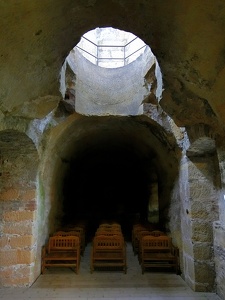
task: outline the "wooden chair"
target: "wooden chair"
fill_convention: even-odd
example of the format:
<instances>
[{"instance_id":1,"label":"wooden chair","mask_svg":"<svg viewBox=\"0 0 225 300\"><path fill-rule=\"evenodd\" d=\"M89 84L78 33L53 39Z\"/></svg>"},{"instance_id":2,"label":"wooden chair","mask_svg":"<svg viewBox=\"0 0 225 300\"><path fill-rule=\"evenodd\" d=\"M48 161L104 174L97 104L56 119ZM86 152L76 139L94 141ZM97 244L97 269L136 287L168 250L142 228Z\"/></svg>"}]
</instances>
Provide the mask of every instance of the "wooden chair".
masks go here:
<instances>
[{"instance_id":1,"label":"wooden chair","mask_svg":"<svg viewBox=\"0 0 225 300\"><path fill-rule=\"evenodd\" d=\"M138 238L138 234L142 231L147 231L148 229L144 226L143 225L139 225L139 226L134 227L132 231L132 246L134 254L135 256L138 252L139 244Z\"/></svg>"},{"instance_id":2,"label":"wooden chair","mask_svg":"<svg viewBox=\"0 0 225 300\"><path fill-rule=\"evenodd\" d=\"M83 256L85 250L86 242L85 235L85 231L84 227L76 226L70 226L67 231L78 232L80 233L80 237L81 241L80 245L81 249L81 255Z\"/></svg>"},{"instance_id":3,"label":"wooden chair","mask_svg":"<svg viewBox=\"0 0 225 300\"><path fill-rule=\"evenodd\" d=\"M151 231L147 231L148 230L144 231L141 231L137 233L138 247L138 257L139 263L141 263L141 259L142 247L142 239L143 237L148 235L157 237L158 236L167 236L166 233L163 232L158 230Z\"/></svg>"},{"instance_id":4,"label":"wooden chair","mask_svg":"<svg viewBox=\"0 0 225 300\"><path fill-rule=\"evenodd\" d=\"M157 237L158 236L166 236L168 235L164 232L159 230L152 230L154 231L150 231L150 235Z\"/></svg>"},{"instance_id":5,"label":"wooden chair","mask_svg":"<svg viewBox=\"0 0 225 300\"><path fill-rule=\"evenodd\" d=\"M80 232L76 231L56 231L58 232L54 232L53 235L54 236L79 236L77 237L81 238L81 236Z\"/></svg>"},{"instance_id":6,"label":"wooden chair","mask_svg":"<svg viewBox=\"0 0 225 300\"><path fill-rule=\"evenodd\" d=\"M167 236L160 236L156 237L149 235L142 237L141 244L141 251L140 260L142 271L142 275L147 268L173 268L178 275L178 268L179 270L178 262L179 264L178 257L178 248L177 248L172 245L172 241L171 237Z\"/></svg>"},{"instance_id":7,"label":"wooden chair","mask_svg":"<svg viewBox=\"0 0 225 300\"><path fill-rule=\"evenodd\" d=\"M83 256L85 248L85 241L82 230L78 230L74 229L76 230L67 231L61 230L54 233L53 232L53 236L78 236L80 240L80 252L82 256Z\"/></svg>"},{"instance_id":8,"label":"wooden chair","mask_svg":"<svg viewBox=\"0 0 225 300\"><path fill-rule=\"evenodd\" d=\"M99 226L98 229L109 230L116 230L121 231L121 227L117 225L103 225L103 224Z\"/></svg>"},{"instance_id":9,"label":"wooden chair","mask_svg":"<svg viewBox=\"0 0 225 300\"><path fill-rule=\"evenodd\" d=\"M117 235L122 236L122 232L117 230L106 230L100 229L102 230L98 230L95 232L95 236L103 235L108 236L112 236Z\"/></svg>"},{"instance_id":10,"label":"wooden chair","mask_svg":"<svg viewBox=\"0 0 225 300\"><path fill-rule=\"evenodd\" d=\"M78 236L51 236L46 246L43 246L42 251L42 260L41 273L43 274L46 268L49 267L69 267L74 268L75 272L78 274L80 263L80 240Z\"/></svg>"},{"instance_id":11,"label":"wooden chair","mask_svg":"<svg viewBox=\"0 0 225 300\"><path fill-rule=\"evenodd\" d=\"M97 268L113 268L122 268L125 274L127 269L126 260L126 246L123 237L118 235L109 236L103 235L98 235L94 237L91 252L91 258L90 269L91 273Z\"/></svg>"},{"instance_id":12,"label":"wooden chair","mask_svg":"<svg viewBox=\"0 0 225 300\"><path fill-rule=\"evenodd\" d=\"M138 232L137 233L136 239L135 244L134 246L136 248L134 249L135 253L136 254L138 255L138 259L140 263L141 248L142 244L141 241L144 236L151 235L151 231L146 230L142 230Z\"/></svg>"}]
</instances>

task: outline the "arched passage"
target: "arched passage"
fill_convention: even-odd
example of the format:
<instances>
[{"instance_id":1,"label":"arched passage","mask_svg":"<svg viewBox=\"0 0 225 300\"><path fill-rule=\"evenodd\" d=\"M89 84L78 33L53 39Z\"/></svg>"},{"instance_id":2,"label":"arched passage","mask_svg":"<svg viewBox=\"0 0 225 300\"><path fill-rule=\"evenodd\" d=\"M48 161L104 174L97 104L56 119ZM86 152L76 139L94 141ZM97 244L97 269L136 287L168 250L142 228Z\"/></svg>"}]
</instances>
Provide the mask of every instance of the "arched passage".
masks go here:
<instances>
[{"instance_id":1,"label":"arched passage","mask_svg":"<svg viewBox=\"0 0 225 300\"><path fill-rule=\"evenodd\" d=\"M167 90L160 104L175 121L178 126L192 125L198 123L210 125L214 131L218 133L217 142L221 143L220 163L223 185L220 192L221 204L220 218L222 238L218 238L217 261L224 261L224 165L224 71L224 8L220 0L211 2L206 5L203 1L196 6L196 1L171 1L153 1L90 1L86 4L82 1L67 1L55 0L52 6L52 1L48 1L44 4L40 1L25 2L9 4L6 0L1 8L1 28L5 29L4 40L1 44L1 80L3 88L1 94L1 124L7 119L15 124L20 117L24 120L41 117L56 107L59 100L59 95L57 77L63 61L70 50L83 34L88 30L97 26L112 26L133 32L144 40L153 50L160 62ZM52 178L46 178L46 182L40 184L40 194L44 204L46 191L48 206L43 206L48 209L51 204L50 197L53 203L59 203L58 198L62 196L56 193L52 183L46 189L42 189L42 184L54 182L59 183L58 174L64 174L66 164L61 162L61 156L54 156L45 160L46 167L57 172L51 172ZM224 278L223 265L218 264L217 280L220 286L220 294L224 296ZM188 185L187 177L183 176L180 181ZM61 146L63 154L64 142L61 138ZM185 138L181 138L184 151ZM208 138L203 144L208 145ZM196 143L190 150L195 150ZM187 37L192 37L191 43ZM56 162L54 167L50 164Z\"/></svg>"},{"instance_id":2,"label":"arched passage","mask_svg":"<svg viewBox=\"0 0 225 300\"><path fill-rule=\"evenodd\" d=\"M170 204L171 193L178 170L178 159L174 151L174 146L169 143L162 128L154 122L149 122L148 118L140 117L78 117L74 115L71 119L71 123L61 131L59 135L54 135L54 143L49 145L48 160L48 164L42 166L46 169L43 182L49 192L46 198L51 203L50 214L46 217L51 219L49 226L53 231L60 223L69 223L83 214L91 220L95 218L116 217L128 216L128 221L135 214L140 214L144 218L148 218L148 204L151 199L150 183L154 181L157 173L159 192L159 199L160 223L165 227L168 222L168 208Z\"/></svg>"}]
</instances>

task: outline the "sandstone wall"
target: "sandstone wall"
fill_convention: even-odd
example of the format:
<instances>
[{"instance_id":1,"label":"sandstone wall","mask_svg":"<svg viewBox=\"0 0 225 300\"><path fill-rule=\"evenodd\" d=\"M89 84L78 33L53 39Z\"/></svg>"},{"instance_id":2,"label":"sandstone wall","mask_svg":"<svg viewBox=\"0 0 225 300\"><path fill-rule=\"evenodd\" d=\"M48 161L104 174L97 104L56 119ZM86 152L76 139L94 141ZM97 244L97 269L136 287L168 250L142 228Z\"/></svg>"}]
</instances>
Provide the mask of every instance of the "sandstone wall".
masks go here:
<instances>
[{"instance_id":1,"label":"sandstone wall","mask_svg":"<svg viewBox=\"0 0 225 300\"><path fill-rule=\"evenodd\" d=\"M1 176L0 187L0 230L1 234L0 239L0 277L1 279L0 286L22 286L31 284L34 280L37 273L35 262L36 258L36 247L37 241L35 233L37 205L36 198L36 176L38 159L36 150L33 144L25 134L11 131L6 131L0 133L0 142L1 146L0 159L0 172Z\"/></svg>"}]
</instances>

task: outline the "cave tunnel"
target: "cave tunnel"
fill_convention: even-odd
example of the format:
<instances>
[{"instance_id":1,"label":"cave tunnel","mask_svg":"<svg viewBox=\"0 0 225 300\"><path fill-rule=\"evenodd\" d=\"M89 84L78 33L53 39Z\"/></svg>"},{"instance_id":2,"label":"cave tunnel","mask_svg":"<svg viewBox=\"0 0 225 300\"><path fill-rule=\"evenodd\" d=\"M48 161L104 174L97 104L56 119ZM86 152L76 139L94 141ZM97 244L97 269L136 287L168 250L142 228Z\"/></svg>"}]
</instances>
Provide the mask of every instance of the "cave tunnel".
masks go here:
<instances>
[{"instance_id":1,"label":"cave tunnel","mask_svg":"<svg viewBox=\"0 0 225 300\"><path fill-rule=\"evenodd\" d=\"M129 238L132 224L136 221L149 222L149 212L148 207L152 200L152 193L151 186L157 184L158 188L159 214L159 220L154 226L161 229L165 227L167 210L169 205L171 188L175 175L175 171L177 167L177 163L169 153L171 152L167 143L158 137L163 136L161 127L151 124L147 124L139 117L109 117L83 117L82 125L83 131L78 138L74 139L70 136L70 155L64 156L63 163L68 166L62 180L62 189L63 199L62 208L63 212L62 217L62 221L63 225L75 223L79 219L88 219L90 236L102 220L116 220L121 224L125 235ZM79 132L80 125L76 124L76 130ZM96 127L96 118L99 120ZM92 121L95 125L89 126Z\"/></svg>"}]
</instances>

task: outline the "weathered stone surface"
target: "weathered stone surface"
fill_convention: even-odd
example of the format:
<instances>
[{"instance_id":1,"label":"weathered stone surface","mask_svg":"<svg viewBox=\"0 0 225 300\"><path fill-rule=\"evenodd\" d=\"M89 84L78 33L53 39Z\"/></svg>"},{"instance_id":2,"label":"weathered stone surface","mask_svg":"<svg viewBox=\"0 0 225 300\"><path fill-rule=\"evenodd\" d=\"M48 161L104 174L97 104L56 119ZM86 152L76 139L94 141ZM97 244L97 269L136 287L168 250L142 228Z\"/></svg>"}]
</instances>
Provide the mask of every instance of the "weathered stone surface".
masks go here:
<instances>
[{"instance_id":1,"label":"weathered stone surface","mask_svg":"<svg viewBox=\"0 0 225 300\"><path fill-rule=\"evenodd\" d=\"M7 212L3 213L3 220L6 222L15 222L26 221L28 220L33 221L33 220L35 216L33 212L31 211L9 211L11 212Z\"/></svg>"},{"instance_id":2,"label":"weathered stone surface","mask_svg":"<svg viewBox=\"0 0 225 300\"><path fill-rule=\"evenodd\" d=\"M129 0L87 1L62 0L49 1L12 1L2 0L0 6L0 128L0 231L1 235L0 270L6 286L23 286L31 284L39 274L41 247L59 222L62 213L63 179L71 162L78 155L86 169L86 174L79 169L77 180L83 175L84 190L95 190L89 185L96 177L101 180L112 178L108 168L104 169L104 178L100 177L99 166L100 159L107 152L109 157L102 165L111 165L117 149L123 149L113 162L119 161L117 175L113 180L120 178L120 182L125 183L127 178L136 179L127 183L125 195L139 182L139 192L143 190L143 182L149 182L157 174L160 193L159 201L160 221L169 229L181 252L183 276L191 287L199 292L213 289L213 278L216 277L218 293L225 298L224 230L216 228L212 235L212 223L218 219L225 225L225 162L224 146L225 110L225 58L225 6L222 0L206 1L153 1ZM83 34L91 28L110 26L132 32L143 40L150 46L158 61L163 75L163 93L159 103L148 95L137 101L151 101L145 105L145 118L121 123L119 118L112 122L96 118L85 118L74 111L73 102L67 103L65 109L60 110L60 100L59 73L67 55L78 42ZM215 255L216 275L208 262L203 269L209 278L201 272L202 260L210 260L213 242ZM35 256L35 270L28 266L17 270L18 264L32 264ZM32 234L37 247L33 250L24 249L33 244ZM138 168L134 166L134 157L138 159ZM99 154L99 148L110 150ZM85 89L85 97L89 99L89 91ZM123 93L128 98L132 90ZM217 162L212 159L213 155L217 156ZM113 79L109 86L113 90ZM128 161L124 168L119 167ZM219 144L221 151L215 149ZM97 74L88 74L91 78ZM129 169L128 173L123 173L125 169ZM7 249L10 245L16 249ZM126 74L130 80L131 73ZM142 84L136 88L143 88Z\"/></svg>"},{"instance_id":3,"label":"weathered stone surface","mask_svg":"<svg viewBox=\"0 0 225 300\"><path fill-rule=\"evenodd\" d=\"M139 5L139 0L132 3L128 1L122 4L118 1L109 1L104 16L97 2L90 7L85 5L81 2L68 1L67 6L66 24L70 24L70 20L74 23L76 35L72 34L73 30L69 25L65 27L64 3L58 0L54 8L50 6L50 2L45 4L35 2L31 4L31 14L26 14L26 7L22 2L19 7L13 8L4 3L1 8L1 28L5 28L4 40L1 44L1 76L4 88L1 93L1 106L3 111L11 113L15 111L23 113L23 103L26 102L33 106L33 100L50 95L59 96L59 84L57 80L60 68L66 55L79 40L82 34L90 28L89 23L94 28L111 24L114 28L121 28L134 33L145 41L149 45L160 62L160 66L166 82L165 89L171 93L170 99L165 95L165 109L179 124L183 126L201 121L201 123L216 124L215 115L219 117L220 121L224 120L223 113L224 90L223 79L224 68L223 51L224 44L223 25L223 8L219 1L206 4L200 3L198 5L192 0L187 3L156 3L146 2ZM11 18L10 9L16 10L16 17ZM211 105L215 113L209 113L207 102ZM187 36L192 36L192 42L190 47ZM37 18L41 27L32 21ZM191 17L194 6L195 18ZM15 22L16 19L23 19L23 22ZM139 22L133 22L134 18ZM150 25L146 27L146 21ZM32 112L31 108L26 112ZM14 74L13 78L9 74Z\"/></svg>"},{"instance_id":4,"label":"weathered stone surface","mask_svg":"<svg viewBox=\"0 0 225 300\"><path fill-rule=\"evenodd\" d=\"M190 217L196 219L209 220L213 221L216 219L214 218L218 216L218 204L213 201L215 199L206 199L208 198L209 194L206 194L206 197L203 199L200 198L198 201L193 201L191 204L191 212ZM202 193L201 196L202 198Z\"/></svg>"},{"instance_id":5,"label":"weathered stone surface","mask_svg":"<svg viewBox=\"0 0 225 300\"><path fill-rule=\"evenodd\" d=\"M212 224L206 221L193 221L192 224L192 239L193 241L202 242L212 242L213 234Z\"/></svg>"},{"instance_id":6,"label":"weathered stone surface","mask_svg":"<svg viewBox=\"0 0 225 300\"><path fill-rule=\"evenodd\" d=\"M205 261L203 262L196 262L195 265L195 279L197 283L207 283L208 285L207 289L208 291L216 289L215 288L215 275L214 264L213 262L209 262Z\"/></svg>"},{"instance_id":7,"label":"weathered stone surface","mask_svg":"<svg viewBox=\"0 0 225 300\"><path fill-rule=\"evenodd\" d=\"M19 197L19 192L21 191L13 189L11 189L1 192L0 197L1 201L8 201L17 200Z\"/></svg>"},{"instance_id":8,"label":"weathered stone surface","mask_svg":"<svg viewBox=\"0 0 225 300\"><path fill-rule=\"evenodd\" d=\"M28 235L32 234L32 225L33 225L31 221L22 221L24 222L10 223L6 223L3 229L3 233L6 234L13 234L24 235Z\"/></svg>"},{"instance_id":9,"label":"weathered stone surface","mask_svg":"<svg viewBox=\"0 0 225 300\"><path fill-rule=\"evenodd\" d=\"M26 101L19 106L15 107L12 111L8 112L5 112L7 116L10 115L18 117L26 118L31 119L41 119L43 118L55 109L56 109L60 100L60 97L48 95L46 96L40 97L34 100L29 101L31 102L26 102Z\"/></svg>"},{"instance_id":10,"label":"weathered stone surface","mask_svg":"<svg viewBox=\"0 0 225 300\"><path fill-rule=\"evenodd\" d=\"M208 261L212 260L214 256L214 253L212 244L210 243L195 242L193 245L193 254L196 260L197 260L204 261L202 260ZM214 278L214 275L213 276Z\"/></svg>"}]
</instances>

